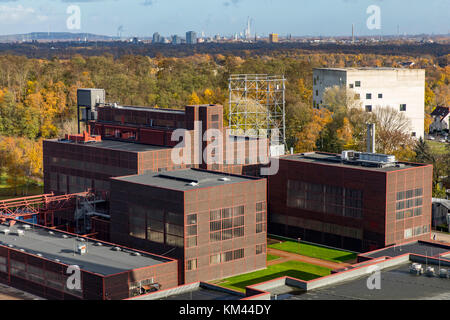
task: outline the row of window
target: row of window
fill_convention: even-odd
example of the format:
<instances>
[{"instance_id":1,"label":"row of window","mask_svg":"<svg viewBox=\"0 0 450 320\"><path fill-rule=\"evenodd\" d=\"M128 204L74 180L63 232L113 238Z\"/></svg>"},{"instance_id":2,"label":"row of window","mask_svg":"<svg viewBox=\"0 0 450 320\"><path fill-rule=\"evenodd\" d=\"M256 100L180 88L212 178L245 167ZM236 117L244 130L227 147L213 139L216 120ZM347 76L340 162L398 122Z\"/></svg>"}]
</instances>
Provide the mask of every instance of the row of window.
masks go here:
<instances>
[{"instance_id":1,"label":"row of window","mask_svg":"<svg viewBox=\"0 0 450 320\"><path fill-rule=\"evenodd\" d=\"M52 288L80 297L84 296L82 288L69 289L67 282L70 275L59 273L52 272L41 268L26 264L22 262L11 259L10 262L10 273L15 276ZM0 257L0 272L7 272L6 260L4 257Z\"/></svg>"},{"instance_id":2,"label":"row of window","mask_svg":"<svg viewBox=\"0 0 450 320\"><path fill-rule=\"evenodd\" d=\"M240 259L244 258L244 249L241 249L233 251L229 251L225 253L212 255L210 257L210 264L213 265ZM185 267L186 271L192 271L197 270L198 266L198 259L192 259L186 261ZM255 246L255 254L260 255L266 253L266 244L260 244Z\"/></svg>"},{"instance_id":3,"label":"row of window","mask_svg":"<svg viewBox=\"0 0 450 320\"><path fill-rule=\"evenodd\" d=\"M244 248L236 250L230 251L223 253L214 254L210 256L210 265L215 265L228 262L237 260L245 258L244 257Z\"/></svg>"},{"instance_id":4,"label":"row of window","mask_svg":"<svg viewBox=\"0 0 450 320\"><path fill-rule=\"evenodd\" d=\"M411 199L397 202L396 205L396 210L400 210L407 209L415 207L422 206L423 204L423 198L417 198L415 199Z\"/></svg>"},{"instance_id":5,"label":"row of window","mask_svg":"<svg viewBox=\"0 0 450 320\"><path fill-rule=\"evenodd\" d=\"M363 193L361 190L357 190L336 186L316 184L299 181L289 180L287 186L287 207L296 208L325 213L349 217L358 218L362 218L363 198Z\"/></svg>"},{"instance_id":6,"label":"row of window","mask_svg":"<svg viewBox=\"0 0 450 320\"><path fill-rule=\"evenodd\" d=\"M423 196L423 189L421 188L417 188L419 189L414 189L406 191L398 192L397 195L397 201L403 200L406 199L410 199L415 197L419 197Z\"/></svg>"},{"instance_id":7,"label":"row of window","mask_svg":"<svg viewBox=\"0 0 450 320\"><path fill-rule=\"evenodd\" d=\"M417 216L421 216L423 212L422 209L422 207L417 207L419 208L416 208L404 211L400 211L396 212L396 220L401 220Z\"/></svg>"},{"instance_id":8,"label":"row of window","mask_svg":"<svg viewBox=\"0 0 450 320\"><path fill-rule=\"evenodd\" d=\"M431 229L429 224L426 226L421 226L413 228L407 229L404 232L404 238L407 239L429 233Z\"/></svg>"},{"instance_id":9,"label":"row of window","mask_svg":"<svg viewBox=\"0 0 450 320\"><path fill-rule=\"evenodd\" d=\"M373 110L373 106L371 105L366 105L365 108L366 112L372 112ZM400 111L404 112L405 110L406 112L406 104L401 104L400 107ZM357 99L359 99L358 97Z\"/></svg>"}]
</instances>

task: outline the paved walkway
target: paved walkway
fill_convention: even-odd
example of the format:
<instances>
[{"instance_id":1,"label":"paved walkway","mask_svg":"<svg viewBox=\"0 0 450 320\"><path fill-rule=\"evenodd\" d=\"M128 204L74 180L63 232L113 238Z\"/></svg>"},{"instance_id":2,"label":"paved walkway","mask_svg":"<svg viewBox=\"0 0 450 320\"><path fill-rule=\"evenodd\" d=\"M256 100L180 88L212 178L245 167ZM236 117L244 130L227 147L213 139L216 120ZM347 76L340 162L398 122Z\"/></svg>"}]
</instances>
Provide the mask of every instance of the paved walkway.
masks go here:
<instances>
[{"instance_id":1,"label":"paved walkway","mask_svg":"<svg viewBox=\"0 0 450 320\"><path fill-rule=\"evenodd\" d=\"M437 232L432 232L432 234L431 238L433 239L434 234L436 234L436 241L444 242L449 243L450 243L450 234L443 233Z\"/></svg>"},{"instance_id":2,"label":"paved walkway","mask_svg":"<svg viewBox=\"0 0 450 320\"><path fill-rule=\"evenodd\" d=\"M320 266L331 269L338 269L350 266L350 264L346 263L337 263L325 260L318 259L287 252L271 248L268 248L267 253L273 255L281 257L279 259L268 262L268 266L290 261L294 260L295 261L303 262Z\"/></svg>"}]
</instances>

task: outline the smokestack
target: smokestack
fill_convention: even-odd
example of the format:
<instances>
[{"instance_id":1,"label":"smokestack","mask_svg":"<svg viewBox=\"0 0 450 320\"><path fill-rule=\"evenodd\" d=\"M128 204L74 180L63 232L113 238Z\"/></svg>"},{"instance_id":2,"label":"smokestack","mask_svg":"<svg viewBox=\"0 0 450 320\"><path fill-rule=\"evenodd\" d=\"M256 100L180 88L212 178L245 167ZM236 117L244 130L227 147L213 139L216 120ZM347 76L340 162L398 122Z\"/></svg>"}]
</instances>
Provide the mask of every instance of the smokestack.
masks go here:
<instances>
[{"instance_id":1,"label":"smokestack","mask_svg":"<svg viewBox=\"0 0 450 320\"><path fill-rule=\"evenodd\" d=\"M367 129L367 152L370 153L376 153L376 144L375 140L376 134L376 128L375 124L368 124Z\"/></svg>"}]
</instances>

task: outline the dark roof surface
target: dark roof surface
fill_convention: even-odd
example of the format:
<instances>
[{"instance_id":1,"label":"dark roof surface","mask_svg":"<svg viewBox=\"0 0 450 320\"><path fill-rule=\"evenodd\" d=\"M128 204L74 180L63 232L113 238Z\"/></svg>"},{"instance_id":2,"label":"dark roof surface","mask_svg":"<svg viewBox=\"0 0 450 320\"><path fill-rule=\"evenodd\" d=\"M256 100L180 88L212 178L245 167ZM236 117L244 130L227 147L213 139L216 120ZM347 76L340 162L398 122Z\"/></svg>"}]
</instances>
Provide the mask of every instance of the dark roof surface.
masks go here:
<instances>
[{"instance_id":1,"label":"dark roof surface","mask_svg":"<svg viewBox=\"0 0 450 320\"><path fill-rule=\"evenodd\" d=\"M436 256L450 251L450 246L441 245L435 244L428 242L413 242L407 244L394 246L379 250L371 253L363 254L363 256L374 258L384 257L382 256L394 257L409 253L427 256L431 257Z\"/></svg>"},{"instance_id":2,"label":"dark roof surface","mask_svg":"<svg viewBox=\"0 0 450 320\"><path fill-rule=\"evenodd\" d=\"M435 108L435 109L431 114L431 116L439 116L443 118L445 118L450 112L449 107L445 107L439 106Z\"/></svg>"},{"instance_id":3,"label":"dark roof surface","mask_svg":"<svg viewBox=\"0 0 450 320\"><path fill-rule=\"evenodd\" d=\"M80 143L76 143L72 141L64 140L48 140L50 141L59 143L70 144L76 144L81 145L95 149L96 148L114 150L118 151L137 152L157 151L160 150L171 149L173 148L141 144L130 142L125 142L109 140L103 140L100 142L85 143L85 144Z\"/></svg>"},{"instance_id":4,"label":"dark roof surface","mask_svg":"<svg viewBox=\"0 0 450 320\"><path fill-rule=\"evenodd\" d=\"M117 180L164 188L182 191L188 191L202 188L213 187L257 180L261 179L235 175L230 175L223 173L208 171L193 169L185 169L187 170L182 170L160 173L150 173L146 174L115 178L112 180ZM197 184L199 185L191 185L191 183ZM220 180L224 178L229 180Z\"/></svg>"},{"instance_id":5,"label":"dark roof surface","mask_svg":"<svg viewBox=\"0 0 450 320\"><path fill-rule=\"evenodd\" d=\"M281 286L269 290L272 294L272 298L275 299L275 294L278 300L430 300L450 300L450 288L449 279L436 277L429 277L425 275L417 276L410 274L409 269L411 262L394 268L381 271L381 289L370 290L367 285L369 275L353 280L346 281L338 284L324 287L306 292L290 286ZM439 270L436 266L434 270Z\"/></svg>"},{"instance_id":6,"label":"dark roof surface","mask_svg":"<svg viewBox=\"0 0 450 320\"><path fill-rule=\"evenodd\" d=\"M214 300L238 300L242 298L241 296L235 295L228 293L201 287L192 290L184 293L176 294L163 298L158 300L182 300L186 301L193 300L201 301Z\"/></svg>"},{"instance_id":7,"label":"dark roof surface","mask_svg":"<svg viewBox=\"0 0 450 320\"><path fill-rule=\"evenodd\" d=\"M24 230L22 223L18 223L12 227L0 225L0 246L8 247L12 245L12 249L18 250L23 249L27 253L36 255L41 254L43 258L54 261L58 259L60 263L68 265L77 265L83 270L103 275L110 275L139 268L158 265L172 260L148 254L143 254L140 256L133 256L136 251L124 248L120 251L114 251L113 246L106 244L99 246L94 245L100 241L94 241L80 242L75 236L71 235L67 238L62 237L65 233L51 230L54 234L50 234L48 229L36 227L36 226L29 230ZM77 244L87 244L88 253L84 255L74 254ZM20 236L16 233L20 228L24 231L24 235ZM3 230L9 229L10 233L5 235Z\"/></svg>"},{"instance_id":8,"label":"dark roof surface","mask_svg":"<svg viewBox=\"0 0 450 320\"><path fill-rule=\"evenodd\" d=\"M303 162L324 164L337 167L348 168L357 168L362 170L366 170L384 172L389 172L412 168L424 166L420 164L402 163L402 167L394 167L396 166L388 167L371 167L363 166L359 164L346 163L342 162L339 155L322 153L320 152L310 152L312 153L298 154L294 155L282 156L281 159Z\"/></svg>"}]
</instances>

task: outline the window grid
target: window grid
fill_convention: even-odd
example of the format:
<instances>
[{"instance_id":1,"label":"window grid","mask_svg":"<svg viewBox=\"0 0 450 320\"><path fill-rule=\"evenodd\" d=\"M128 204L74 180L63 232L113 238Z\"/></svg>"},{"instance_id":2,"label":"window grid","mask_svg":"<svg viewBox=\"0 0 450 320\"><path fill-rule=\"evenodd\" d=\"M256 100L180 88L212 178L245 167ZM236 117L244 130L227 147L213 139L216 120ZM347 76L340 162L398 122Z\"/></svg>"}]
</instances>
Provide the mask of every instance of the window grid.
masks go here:
<instances>
[{"instance_id":1,"label":"window grid","mask_svg":"<svg viewBox=\"0 0 450 320\"><path fill-rule=\"evenodd\" d=\"M237 207L219 209L210 211L210 242L217 242L229 240L236 238L244 237L245 211L245 206L235 206Z\"/></svg>"},{"instance_id":2,"label":"window grid","mask_svg":"<svg viewBox=\"0 0 450 320\"><path fill-rule=\"evenodd\" d=\"M396 211L396 220L401 220L419 216L423 214L423 188L419 188L405 191L397 192Z\"/></svg>"}]
</instances>

